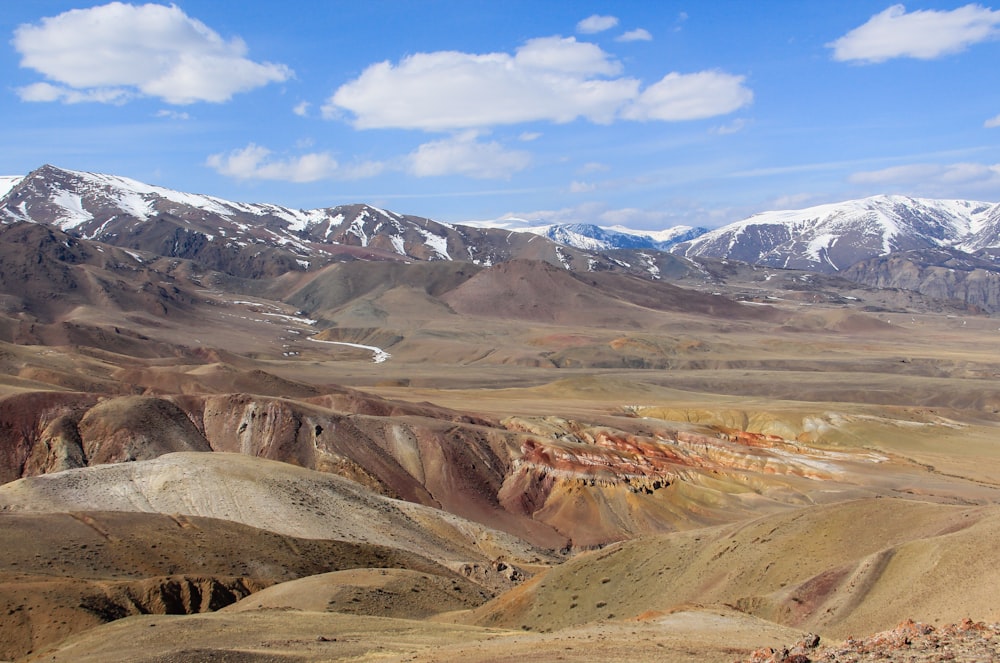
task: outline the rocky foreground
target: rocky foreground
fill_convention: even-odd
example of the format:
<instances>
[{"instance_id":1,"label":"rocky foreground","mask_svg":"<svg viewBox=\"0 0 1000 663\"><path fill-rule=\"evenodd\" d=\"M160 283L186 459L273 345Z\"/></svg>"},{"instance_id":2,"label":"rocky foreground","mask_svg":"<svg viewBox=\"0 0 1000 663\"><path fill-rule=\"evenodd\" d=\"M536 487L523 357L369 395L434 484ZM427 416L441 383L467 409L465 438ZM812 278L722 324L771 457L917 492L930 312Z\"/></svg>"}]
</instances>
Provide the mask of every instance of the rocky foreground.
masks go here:
<instances>
[{"instance_id":1,"label":"rocky foreground","mask_svg":"<svg viewBox=\"0 0 1000 663\"><path fill-rule=\"evenodd\" d=\"M849 638L840 645L820 646L819 636L808 636L792 647L778 650L767 648L756 650L746 663L866 663L878 661L895 661L911 663L936 663L941 662L972 663L1000 660L1000 624L988 624L967 619L956 625L952 624L938 628L908 620L891 629L863 639Z\"/></svg>"}]
</instances>

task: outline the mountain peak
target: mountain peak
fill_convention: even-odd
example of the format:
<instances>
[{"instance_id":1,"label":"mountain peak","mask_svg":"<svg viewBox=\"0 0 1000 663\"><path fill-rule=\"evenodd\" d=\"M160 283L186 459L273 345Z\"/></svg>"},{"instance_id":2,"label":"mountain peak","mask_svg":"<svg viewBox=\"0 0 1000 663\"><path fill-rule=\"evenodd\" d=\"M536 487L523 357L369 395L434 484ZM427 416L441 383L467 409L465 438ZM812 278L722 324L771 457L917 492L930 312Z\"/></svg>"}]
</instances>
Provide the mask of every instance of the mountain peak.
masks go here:
<instances>
[{"instance_id":1,"label":"mountain peak","mask_svg":"<svg viewBox=\"0 0 1000 663\"><path fill-rule=\"evenodd\" d=\"M739 260L750 263L823 272L837 272L865 259L898 251L952 246L966 251L1000 245L1000 205L975 201L922 199L895 194L885 194L862 199L819 205L802 209L762 212L677 245L673 250L687 256L706 256Z\"/></svg>"}]
</instances>

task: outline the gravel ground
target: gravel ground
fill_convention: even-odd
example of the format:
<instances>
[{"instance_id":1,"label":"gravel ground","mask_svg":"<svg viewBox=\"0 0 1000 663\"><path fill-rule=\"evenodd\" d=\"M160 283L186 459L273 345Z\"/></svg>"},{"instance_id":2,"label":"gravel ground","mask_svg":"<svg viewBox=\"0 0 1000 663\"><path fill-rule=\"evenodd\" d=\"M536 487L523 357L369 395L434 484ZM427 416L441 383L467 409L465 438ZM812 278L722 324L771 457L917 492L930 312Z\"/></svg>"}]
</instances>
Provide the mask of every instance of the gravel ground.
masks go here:
<instances>
[{"instance_id":1,"label":"gravel ground","mask_svg":"<svg viewBox=\"0 0 1000 663\"><path fill-rule=\"evenodd\" d=\"M818 636L810 636L790 647L778 650L767 648L755 651L745 663L863 663L892 661L902 663L978 663L1000 661L1000 624L987 624L966 619L960 623L937 628L909 620L890 630L884 631L863 639L849 638L840 645L820 645Z\"/></svg>"}]
</instances>

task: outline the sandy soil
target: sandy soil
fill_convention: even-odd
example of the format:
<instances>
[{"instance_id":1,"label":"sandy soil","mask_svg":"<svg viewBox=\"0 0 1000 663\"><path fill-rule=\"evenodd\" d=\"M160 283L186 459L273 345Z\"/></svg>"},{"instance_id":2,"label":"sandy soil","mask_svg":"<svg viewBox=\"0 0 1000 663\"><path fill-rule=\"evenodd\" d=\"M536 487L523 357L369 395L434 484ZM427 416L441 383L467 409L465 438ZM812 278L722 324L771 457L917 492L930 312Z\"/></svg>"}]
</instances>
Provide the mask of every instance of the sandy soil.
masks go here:
<instances>
[{"instance_id":1,"label":"sandy soil","mask_svg":"<svg viewBox=\"0 0 1000 663\"><path fill-rule=\"evenodd\" d=\"M186 617L134 617L107 625L30 660L91 662L113 659L125 662L192 661L210 660L254 663L293 661L474 661L483 662L516 661L529 657L535 660L594 661L705 661L722 663L747 655L758 646L781 646L781 642L794 641L802 633L773 625L724 608L691 610L637 621L610 621L570 630L541 634L402 620L321 613L266 610L236 615L224 613Z\"/></svg>"}]
</instances>

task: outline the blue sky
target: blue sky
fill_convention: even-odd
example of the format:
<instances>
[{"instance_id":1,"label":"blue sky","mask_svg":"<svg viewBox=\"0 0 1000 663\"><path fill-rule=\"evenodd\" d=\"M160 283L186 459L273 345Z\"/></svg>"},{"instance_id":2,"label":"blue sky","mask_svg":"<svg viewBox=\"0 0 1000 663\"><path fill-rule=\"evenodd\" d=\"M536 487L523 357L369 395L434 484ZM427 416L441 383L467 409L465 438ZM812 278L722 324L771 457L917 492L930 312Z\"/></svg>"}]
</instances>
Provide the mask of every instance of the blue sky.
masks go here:
<instances>
[{"instance_id":1,"label":"blue sky","mask_svg":"<svg viewBox=\"0 0 1000 663\"><path fill-rule=\"evenodd\" d=\"M1000 202L1000 6L956 2L784 1L652 2L404 0L339 1L179 0L174 4L36 0L4 3L0 26L3 33L0 175L19 175L43 164L122 175L154 184L236 200L309 208L361 202L450 222L495 219L510 215L551 222L584 222L655 229L681 224L717 226L762 210L795 208L882 193Z\"/></svg>"}]
</instances>

